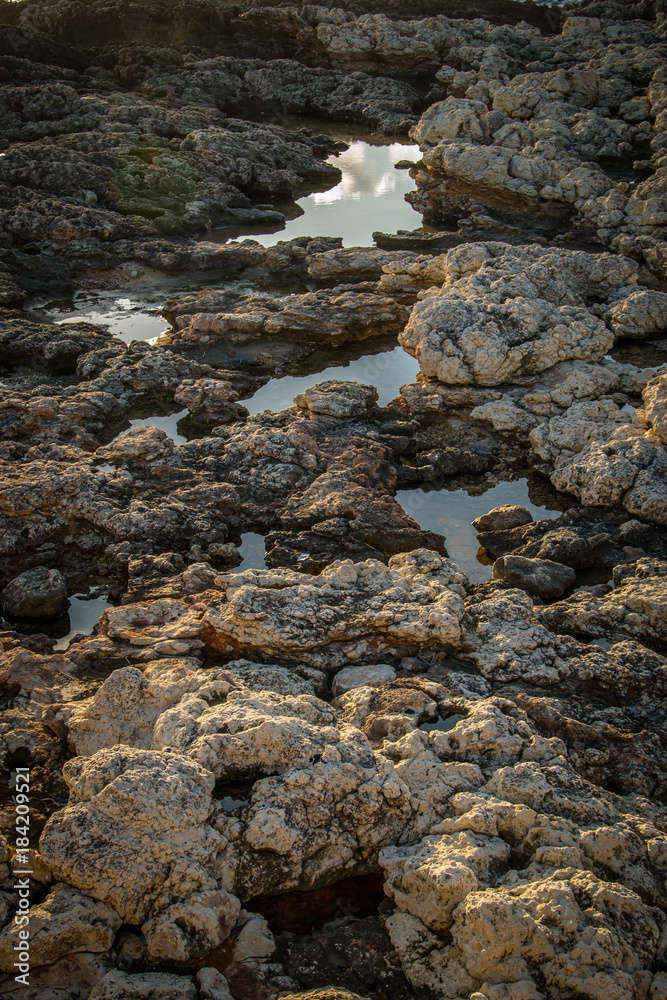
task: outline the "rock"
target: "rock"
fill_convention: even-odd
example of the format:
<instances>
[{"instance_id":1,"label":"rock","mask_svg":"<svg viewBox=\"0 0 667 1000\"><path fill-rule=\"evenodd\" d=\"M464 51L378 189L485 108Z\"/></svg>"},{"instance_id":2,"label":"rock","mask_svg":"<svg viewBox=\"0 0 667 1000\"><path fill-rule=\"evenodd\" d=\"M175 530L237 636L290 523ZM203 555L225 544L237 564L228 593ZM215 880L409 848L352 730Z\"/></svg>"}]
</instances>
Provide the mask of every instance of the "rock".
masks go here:
<instances>
[{"instance_id":1,"label":"rock","mask_svg":"<svg viewBox=\"0 0 667 1000\"><path fill-rule=\"evenodd\" d=\"M30 0L1 6L0 75L5 85L0 165L0 344L0 585L57 565L69 585L109 605L63 652L53 649L60 622L40 636L20 615L0 636L0 957L6 972L0 990L22 1000L99 997L272 1000L279 995L329 1000L370 996L518 1000L662 996L662 912L667 907L665 590L667 554L664 310L667 88L662 0L588 0L575 11L495 0L448 3L446 15L422 0L407 13L393 0L354 0L350 8L226 5L210 0L128 3ZM343 239L311 235L273 244L196 238L214 229L278 228L304 195L340 183L332 127L345 121L421 143L410 201L438 231L378 235L379 247L342 247ZM473 585L446 555L444 536L421 528L419 490L463 487L472 496L500 483L527 483L532 501L559 515L534 521L522 506L497 507L474 522L495 577ZM301 374L364 351L398 338L420 364L419 377L381 407L376 387L314 375L291 407L250 415L240 402L273 376ZM81 297L154 312L162 295L168 330L159 341L125 344L99 325L47 318ZM26 859L31 868L32 969L28 988L13 981L16 894L9 875ZM30 766L31 848L16 844L20 768ZM248 532L264 539L262 566L230 572ZM144 425L184 410L188 441ZM542 491L535 472L571 498ZM317 135L312 115L335 124Z\"/></svg>"},{"instance_id":2,"label":"rock","mask_svg":"<svg viewBox=\"0 0 667 1000\"><path fill-rule=\"evenodd\" d=\"M294 400L298 406L315 413L321 413L337 417L348 417L365 414L377 401L377 391L371 386L363 386L356 383L349 383L337 381L329 381L319 383L296 396Z\"/></svg>"},{"instance_id":3,"label":"rock","mask_svg":"<svg viewBox=\"0 0 667 1000\"><path fill-rule=\"evenodd\" d=\"M457 912L452 932L455 945L460 951L466 969L477 981L514 982L519 978L531 980L539 964L548 985L563 990L565 982L588 982L605 969L604 980L612 982L620 989L632 991L644 978L641 971L655 946L656 926L650 913L636 894L600 881L589 873L565 869L514 893L496 889L471 893ZM594 940L601 952L592 963L586 948L572 950L559 942L561 933L566 940ZM500 946L500 925L504 927L504 944ZM628 942L626 927L631 936Z\"/></svg>"},{"instance_id":4,"label":"rock","mask_svg":"<svg viewBox=\"0 0 667 1000\"><path fill-rule=\"evenodd\" d=\"M667 445L667 375L661 375L648 383L643 394L645 406L645 418L648 424L663 443Z\"/></svg>"},{"instance_id":5,"label":"rock","mask_svg":"<svg viewBox=\"0 0 667 1000\"><path fill-rule=\"evenodd\" d=\"M66 580L58 570L40 567L27 571L12 579L0 595L0 605L4 613L12 617L37 618L56 618L66 610L68 604Z\"/></svg>"},{"instance_id":6,"label":"rock","mask_svg":"<svg viewBox=\"0 0 667 1000\"><path fill-rule=\"evenodd\" d=\"M467 643L464 652L465 659L469 657L487 678L508 681L520 678L532 684L551 685L568 673L567 662L579 645L573 641L555 634L540 624L531 597L521 590L510 590L496 593L467 608L472 626L466 635Z\"/></svg>"},{"instance_id":7,"label":"rock","mask_svg":"<svg viewBox=\"0 0 667 1000\"><path fill-rule=\"evenodd\" d=\"M89 1000L197 1000L197 990L191 977L158 972L130 974L114 970L106 975L93 989L89 996Z\"/></svg>"},{"instance_id":8,"label":"rock","mask_svg":"<svg viewBox=\"0 0 667 1000\"><path fill-rule=\"evenodd\" d=\"M202 621L201 633L210 648L222 650L242 642L246 648L260 646L266 651L290 650L304 662L342 664L366 645L365 635L374 634L373 647L378 651L430 640L443 642L456 641L459 632L458 617L462 610L458 589L461 578L458 568L435 553L420 549L411 553L392 556L388 568L373 560L354 565L351 560L333 564L307 583L288 571L272 571L265 581L275 581L270 589L262 586L262 577L244 576L222 580L228 598L210 604ZM342 609L347 607L354 617L347 622L344 637L337 631ZM391 602L383 602L378 595L391 589ZM404 615L408 604L413 608L409 619ZM309 622L308 632L302 632L303 622ZM331 600L336 602L337 612L333 613Z\"/></svg>"},{"instance_id":9,"label":"rock","mask_svg":"<svg viewBox=\"0 0 667 1000\"><path fill-rule=\"evenodd\" d=\"M493 509L487 513L475 519L471 524L480 532L503 531L533 522L533 516L523 507L519 505L504 505Z\"/></svg>"},{"instance_id":10,"label":"rock","mask_svg":"<svg viewBox=\"0 0 667 1000\"><path fill-rule=\"evenodd\" d=\"M563 564L544 559L531 559L523 556L505 555L496 560L493 567L493 579L505 581L512 586L517 586L546 600L555 599L561 596L565 590L574 585L577 576L572 568Z\"/></svg>"},{"instance_id":11,"label":"rock","mask_svg":"<svg viewBox=\"0 0 667 1000\"><path fill-rule=\"evenodd\" d=\"M199 990L199 996L200 1000L232 1000L232 995L230 992L228 983L223 974L216 969L211 967L199 969L196 976L196 980Z\"/></svg>"},{"instance_id":12,"label":"rock","mask_svg":"<svg viewBox=\"0 0 667 1000\"><path fill-rule=\"evenodd\" d=\"M617 577L618 585L613 589L607 588L601 593L583 591L573 595L567 600L554 605L540 613L541 619L560 630L567 621L567 631L586 636L607 636L620 639L628 638L662 646L664 639L663 632L666 611L667 581L664 571L666 564L658 560L640 559L634 564L623 568L623 573Z\"/></svg>"},{"instance_id":13,"label":"rock","mask_svg":"<svg viewBox=\"0 0 667 1000\"><path fill-rule=\"evenodd\" d=\"M451 836L425 838L417 847L387 848L380 854L380 862L386 874L387 891L394 899L400 909L413 913L430 929L441 934L447 934L452 927L454 911L461 901L480 887L480 878L488 877L489 869L503 865L509 857L509 846L498 839L478 836L467 831Z\"/></svg>"},{"instance_id":14,"label":"rock","mask_svg":"<svg viewBox=\"0 0 667 1000\"><path fill-rule=\"evenodd\" d=\"M344 989L332 987L325 987L319 989L303 992L287 994L283 994L284 1000L364 1000L358 994L354 994Z\"/></svg>"},{"instance_id":15,"label":"rock","mask_svg":"<svg viewBox=\"0 0 667 1000\"><path fill-rule=\"evenodd\" d=\"M214 874L225 842L205 822L212 808L213 775L192 761L177 754L160 754L121 746L69 762L64 772L70 786L70 805L52 817L41 836L40 851L56 876L113 906L126 923L146 924L147 943L157 957L168 956L183 961L207 953L228 935L239 909L238 900L218 890ZM134 802L128 809L128 795Z\"/></svg>"},{"instance_id":16,"label":"rock","mask_svg":"<svg viewBox=\"0 0 667 1000\"><path fill-rule=\"evenodd\" d=\"M29 911L30 945L31 962L36 966L50 965L67 955L77 952L110 952L116 933L121 925L121 919L114 909L61 883L57 883L43 902L32 906ZM12 922L0 935L0 968L7 972L13 972L16 956L15 947L20 944L17 926Z\"/></svg>"},{"instance_id":17,"label":"rock","mask_svg":"<svg viewBox=\"0 0 667 1000\"><path fill-rule=\"evenodd\" d=\"M593 234L603 246L642 256L657 273L663 273L664 236L653 193L661 189L664 124L659 119L658 134L649 139L648 108L662 108L664 87L655 33L639 29L633 37L636 58L645 61L644 84L637 86L627 55L615 47L620 44L613 18L570 17L560 33L550 33L548 42L537 43L511 32L481 38L470 26L453 22L446 61L436 73L447 97L428 108L412 131L425 156L414 172L418 191L409 198L430 224L458 218L463 233L474 227L502 229L510 222L542 234L561 230ZM627 188L606 171L606 157L626 155L650 141L657 152L652 161L644 161L653 172L642 186ZM609 77L609 61L615 51L622 76Z\"/></svg>"},{"instance_id":18,"label":"rock","mask_svg":"<svg viewBox=\"0 0 667 1000\"><path fill-rule=\"evenodd\" d=\"M614 288L614 280L623 285L636 280L635 266L628 260L609 256L595 257L581 252L519 249L503 244L488 243L457 247L437 261L444 283L425 296L414 307L407 325L398 338L403 346L417 357L423 372L447 384L493 386L522 380L542 373L565 360L600 361L613 344L613 334L587 305L598 296L608 297Z\"/></svg>"},{"instance_id":19,"label":"rock","mask_svg":"<svg viewBox=\"0 0 667 1000\"><path fill-rule=\"evenodd\" d=\"M196 381L184 380L174 395L174 401L187 407L194 421L205 426L213 426L220 423L236 422L247 416L247 409L237 402L238 393L227 380L200 379Z\"/></svg>"},{"instance_id":20,"label":"rock","mask_svg":"<svg viewBox=\"0 0 667 1000\"><path fill-rule=\"evenodd\" d=\"M343 668L335 676L332 683L332 694L337 697L354 688L362 686L375 686L383 684L396 679L396 672L392 666L384 664L373 665Z\"/></svg>"}]
</instances>

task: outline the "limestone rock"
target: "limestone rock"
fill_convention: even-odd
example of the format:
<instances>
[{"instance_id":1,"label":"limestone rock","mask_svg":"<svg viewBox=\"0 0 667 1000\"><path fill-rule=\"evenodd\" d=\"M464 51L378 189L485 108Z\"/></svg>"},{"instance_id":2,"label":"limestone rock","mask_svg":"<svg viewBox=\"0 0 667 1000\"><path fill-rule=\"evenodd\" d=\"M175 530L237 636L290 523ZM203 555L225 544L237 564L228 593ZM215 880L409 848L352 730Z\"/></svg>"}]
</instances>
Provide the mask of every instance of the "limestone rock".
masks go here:
<instances>
[{"instance_id":1,"label":"limestone rock","mask_svg":"<svg viewBox=\"0 0 667 1000\"><path fill-rule=\"evenodd\" d=\"M539 617L533 612L533 601L523 590L512 590L497 593L468 609L475 628L467 633L467 647L463 655L474 662L486 677L509 681L520 677L540 686L552 684L568 673L567 661L579 645L573 640L556 635L539 623Z\"/></svg>"},{"instance_id":2,"label":"limestone rock","mask_svg":"<svg viewBox=\"0 0 667 1000\"><path fill-rule=\"evenodd\" d=\"M396 679L396 672L392 666L384 664L376 664L365 666L352 666L344 668L335 675L332 684L332 694L337 697L354 688L362 686L375 686L383 684Z\"/></svg>"},{"instance_id":3,"label":"limestone rock","mask_svg":"<svg viewBox=\"0 0 667 1000\"><path fill-rule=\"evenodd\" d=\"M595 257L581 252L519 249L503 244L479 243L450 250L440 263L446 279L440 290L435 289L414 306L408 324L399 336L400 343L418 358L423 373L448 384L494 386L538 375L566 360L601 360L613 344L613 334L587 306L597 296L608 297L614 286L611 272L620 284L635 281L635 267L630 261L615 257Z\"/></svg>"},{"instance_id":4,"label":"limestone rock","mask_svg":"<svg viewBox=\"0 0 667 1000\"><path fill-rule=\"evenodd\" d=\"M212 809L213 776L196 763L177 754L164 754L119 747L69 762L64 772L70 786L70 804L50 819L41 838L40 851L57 876L115 908L126 923L150 923L150 932L173 945L183 960L207 952L224 938L225 928L220 921L221 909L239 904L216 891L216 865L226 842L205 823Z\"/></svg>"},{"instance_id":5,"label":"limestone rock","mask_svg":"<svg viewBox=\"0 0 667 1000\"><path fill-rule=\"evenodd\" d=\"M567 630L583 635L634 639L653 644L663 642L667 610L667 578L664 572L666 563L656 560L640 559L634 565L622 568L624 572L618 578L618 586L603 593L582 592L541 612L539 617L553 627L562 628L567 621Z\"/></svg>"},{"instance_id":6,"label":"limestone rock","mask_svg":"<svg viewBox=\"0 0 667 1000\"><path fill-rule=\"evenodd\" d=\"M509 858L510 848L502 841L465 832L449 836L425 838L417 847L386 848L380 855L380 862L386 874L386 888L401 910L406 910L416 916L431 930L444 935L451 929L453 913L457 906L487 878L490 868L501 866Z\"/></svg>"},{"instance_id":7,"label":"limestone rock","mask_svg":"<svg viewBox=\"0 0 667 1000\"><path fill-rule=\"evenodd\" d=\"M299 394L295 398L295 402L298 406L316 413L321 413L338 417L346 417L365 414L377 401L377 391L371 386L363 386L356 383L338 381L337 380L318 383Z\"/></svg>"},{"instance_id":8,"label":"limestone rock","mask_svg":"<svg viewBox=\"0 0 667 1000\"><path fill-rule=\"evenodd\" d=\"M109 906L62 883L55 884L44 901L31 907L29 912L30 946L31 961L35 966L50 965L67 955L77 952L109 952L122 921L117 912ZM17 926L13 922L0 934L0 968L7 972L13 972L16 958L15 946L20 944Z\"/></svg>"},{"instance_id":9,"label":"limestone rock","mask_svg":"<svg viewBox=\"0 0 667 1000\"><path fill-rule=\"evenodd\" d=\"M273 571L265 576L266 584L254 575L220 578L226 590L226 602L213 602L207 609L202 622L202 636L211 648L223 650L241 642L246 648L260 647L267 652L290 651L304 662L324 663L323 655L333 664L340 665L355 659L373 635L374 649L379 650L411 645L431 639L442 642L457 642L462 606L458 591L461 575L456 566L433 552L419 549L411 553L393 556L387 567L374 560L353 564L351 560L330 565L317 577L307 579L283 571ZM346 609L344 633L340 631L342 609Z\"/></svg>"},{"instance_id":10,"label":"limestone rock","mask_svg":"<svg viewBox=\"0 0 667 1000\"><path fill-rule=\"evenodd\" d=\"M600 881L589 873L565 869L546 879L512 891L493 889L470 893L456 912L452 936L467 971L478 981L496 983L531 980L539 968L549 987L562 991L576 986L592 990L608 982L621 992L632 995L645 978L642 973L651 961L657 941L657 927L650 911L637 895L622 887Z\"/></svg>"}]
</instances>

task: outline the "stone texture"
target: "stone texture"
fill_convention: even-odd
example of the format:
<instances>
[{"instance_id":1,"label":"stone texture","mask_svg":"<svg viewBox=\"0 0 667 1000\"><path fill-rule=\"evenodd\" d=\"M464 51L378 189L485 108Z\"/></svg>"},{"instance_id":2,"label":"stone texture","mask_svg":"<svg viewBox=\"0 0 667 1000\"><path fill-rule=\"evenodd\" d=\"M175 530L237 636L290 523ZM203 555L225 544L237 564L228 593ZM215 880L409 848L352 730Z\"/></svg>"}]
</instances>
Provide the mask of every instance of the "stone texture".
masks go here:
<instances>
[{"instance_id":1,"label":"stone texture","mask_svg":"<svg viewBox=\"0 0 667 1000\"><path fill-rule=\"evenodd\" d=\"M63 613L67 606L67 588L66 581L58 570L39 567L21 574L10 581L0 595L0 605L4 613L12 617L35 618L54 618Z\"/></svg>"}]
</instances>

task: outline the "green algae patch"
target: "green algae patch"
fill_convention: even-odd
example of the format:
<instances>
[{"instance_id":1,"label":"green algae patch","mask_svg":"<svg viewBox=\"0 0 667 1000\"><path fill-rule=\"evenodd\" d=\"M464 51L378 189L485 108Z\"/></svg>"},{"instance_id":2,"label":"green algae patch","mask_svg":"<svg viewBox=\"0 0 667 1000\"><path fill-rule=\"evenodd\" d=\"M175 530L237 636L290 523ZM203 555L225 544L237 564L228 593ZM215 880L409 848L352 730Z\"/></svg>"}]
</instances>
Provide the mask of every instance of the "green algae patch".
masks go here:
<instances>
[{"instance_id":1,"label":"green algae patch","mask_svg":"<svg viewBox=\"0 0 667 1000\"><path fill-rule=\"evenodd\" d=\"M111 180L109 191L117 209L120 213L138 223L144 224L149 223L158 233L177 229L186 221L188 204L197 198L200 187L199 178L189 161L181 154L152 147L134 147L121 154Z\"/></svg>"}]
</instances>

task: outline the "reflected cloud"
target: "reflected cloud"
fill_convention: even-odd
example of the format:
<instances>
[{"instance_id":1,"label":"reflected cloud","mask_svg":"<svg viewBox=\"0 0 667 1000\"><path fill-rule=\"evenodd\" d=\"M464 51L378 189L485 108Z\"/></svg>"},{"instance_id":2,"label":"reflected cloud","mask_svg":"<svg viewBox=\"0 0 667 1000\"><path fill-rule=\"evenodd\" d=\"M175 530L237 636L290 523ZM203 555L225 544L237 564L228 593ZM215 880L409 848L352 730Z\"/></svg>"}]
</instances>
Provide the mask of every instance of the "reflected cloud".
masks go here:
<instances>
[{"instance_id":1,"label":"reflected cloud","mask_svg":"<svg viewBox=\"0 0 667 1000\"><path fill-rule=\"evenodd\" d=\"M394 164L402 159L416 159L419 155L418 146L401 143L386 145L373 145L360 140L353 140L347 149L329 160L342 171L342 178L334 188L305 197L298 202L303 214L289 221L284 229L272 235L253 237L266 246L303 235L341 236L346 246L369 246L373 244L373 231L380 230L414 229L421 225L421 218L405 200L405 194L415 186L407 171L396 171Z\"/></svg>"}]
</instances>

